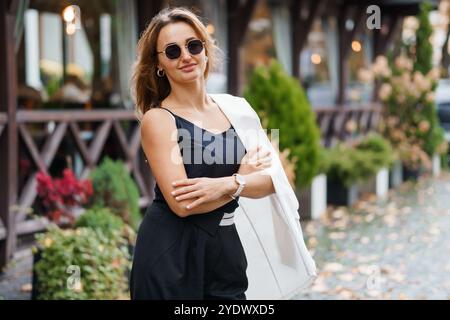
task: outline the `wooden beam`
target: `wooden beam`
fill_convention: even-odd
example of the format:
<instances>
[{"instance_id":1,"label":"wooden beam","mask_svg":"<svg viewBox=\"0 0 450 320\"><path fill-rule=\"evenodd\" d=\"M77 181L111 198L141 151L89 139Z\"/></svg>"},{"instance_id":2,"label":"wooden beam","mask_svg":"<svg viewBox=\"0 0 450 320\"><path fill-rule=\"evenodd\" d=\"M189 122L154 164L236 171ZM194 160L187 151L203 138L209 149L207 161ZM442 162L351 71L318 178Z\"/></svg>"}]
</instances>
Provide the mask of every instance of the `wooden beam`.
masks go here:
<instances>
[{"instance_id":1,"label":"wooden beam","mask_svg":"<svg viewBox=\"0 0 450 320\"><path fill-rule=\"evenodd\" d=\"M384 16L382 13L382 20L388 20L388 24L382 24L382 29L374 29L373 31L374 35L373 40L373 59L375 60L378 55L385 53L399 24L402 19L398 13L389 13L389 15L385 14ZM381 33L383 28L387 28L386 29L385 33Z\"/></svg>"},{"instance_id":2,"label":"wooden beam","mask_svg":"<svg viewBox=\"0 0 450 320\"><path fill-rule=\"evenodd\" d=\"M345 102L345 91L348 80L348 55L350 51L350 45L355 36L362 28L364 24L366 5L355 7L353 17L354 24L352 30L347 30L346 25L347 16L349 12L349 7L344 3L340 8L338 16L338 24L339 46L338 83L338 93L336 99L337 104L342 107Z\"/></svg>"},{"instance_id":3,"label":"wooden beam","mask_svg":"<svg viewBox=\"0 0 450 320\"><path fill-rule=\"evenodd\" d=\"M16 109L17 89L15 51L14 26L14 17L8 13L7 1L0 1L0 40L2 44L0 48L0 111L7 115L8 120L0 138L0 173L3 183L0 184L0 217L6 230L6 235L4 240L0 241L0 268L4 267L8 262L14 253L16 244L16 233L13 207L17 202L17 195L18 179L17 175L18 167L18 141L16 119Z\"/></svg>"},{"instance_id":4,"label":"wooden beam","mask_svg":"<svg viewBox=\"0 0 450 320\"><path fill-rule=\"evenodd\" d=\"M151 20L163 7L164 1L162 0L154 0L150 1L146 0L137 0L138 23L138 37L140 37L141 33L144 31Z\"/></svg>"},{"instance_id":5,"label":"wooden beam","mask_svg":"<svg viewBox=\"0 0 450 320\"><path fill-rule=\"evenodd\" d=\"M95 165L91 160L88 149L85 143L81 138L81 132L80 132L78 124L75 122L71 122L69 125L70 130L77 146L80 152L82 157L86 164L86 166L91 167Z\"/></svg>"},{"instance_id":6,"label":"wooden beam","mask_svg":"<svg viewBox=\"0 0 450 320\"><path fill-rule=\"evenodd\" d=\"M125 110L127 109L120 110L99 109L90 111L80 110L54 111L29 111L19 110L17 113L17 123L38 123L54 121L55 122L70 122L75 119L80 122L92 122L108 120L137 120L133 110Z\"/></svg>"},{"instance_id":7,"label":"wooden beam","mask_svg":"<svg viewBox=\"0 0 450 320\"><path fill-rule=\"evenodd\" d=\"M228 20L227 24L228 32L228 61L227 70L228 75L227 80L228 92L232 94L238 94L241 87L241 78L240 74L241 66L241 60L240 53L248 25L257 2L256 0L247 0L243 3L238 0L230 0L226 2L227 4L227 8Z\"/></svg>"},{"instance_id":8,"label":"wooden beam","mask_svg":"<svg viewBox=\"0 0 450 320\"><path fill-rule=\"evenodd\" d=\"M308 17L305 19L302 18L302 14L303 6L302 8L303 1L296 1L292 2L291 9L292 40L292 55L293 59L292 68L293 68L292 73L295 77L300 78L300 67L299 58L302 50L307 41L310 30L319 10L324 2L320 0L309 0L308 13Z\"/></svg>"},{"instance_id":9,"label":"wooden beam","mask_svg":"<svg viewBox=\"0 0 450 320\"><path fill-rule=\"evenodd\" d=\"M91 144L90 148L89 149L89 153L91 157L91 159L94 164L97 163L100 157L102 149L104 148L105 142L107 140L112 124L112 122L113 121L109 120L102 123L96 131L94 140Z\"/></svg>"},{"instance_id":10,"label":"wooden beam","mask_svg":"<svg viewBox=\"0 0 450 320\"><path fill-rule=\"evenodd\" d=\"M68 124L65 122L63 122L58 124L55 130L52 135L47 138L41 151L39 156L40 162L42 162L46 169L49 168L62 141L64 137L67 130ZM30 207L36 197L37 193L36 189L37 183L36 178L37 172L28 177L22 192L20 196L19 202L20 208L15 217L16 222L23 221L26 217L26 209Z\"/></svg>"},{"instance_id":11,"label":"wooden beam","mask_svg":"<svg viewBox=\"0 0 450 320\"><path fill-rule=\"evenodd\" d=\"M8 13L12 15L15 15L17 12L19 5L19 0L10 0L9 2Z\"/></svg>"},{"instance_id":12,"label":"wooden beam","mask_svg":"<svg viewBox=\"0 0 450 320\"><path fill-rule=\"evenodd\" d=\"M25 124L19 124L18 127L23 140L27 148L30 153L32 159L39 170L44 172L47 173L47 168L42 160L37 147L36 146L31 135L27 129Z\"/></svg>"}]
</instances>

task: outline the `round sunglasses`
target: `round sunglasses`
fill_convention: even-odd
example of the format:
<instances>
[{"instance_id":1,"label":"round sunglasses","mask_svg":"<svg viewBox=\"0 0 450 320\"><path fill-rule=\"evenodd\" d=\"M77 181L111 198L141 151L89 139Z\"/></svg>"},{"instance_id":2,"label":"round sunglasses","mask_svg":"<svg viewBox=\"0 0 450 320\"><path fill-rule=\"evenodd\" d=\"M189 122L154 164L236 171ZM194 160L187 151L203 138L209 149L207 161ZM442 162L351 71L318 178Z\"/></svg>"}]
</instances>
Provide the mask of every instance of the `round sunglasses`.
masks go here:
<instances>
[{"instance_id":1,"label":"round sunglasses","mask_svg":"<svg viewBox=\"0 0 450 320\"><path fill-rule=\"evenodd\" d=\"M199 54L203 51L204 45L204 41L203 41L196 39L192 39L184 46L188 51L191 55L195 55ZM169 44L163 51L159 52L157 52L158 54L162 53L166 53L167 58L172 60L177 59L181 56L181 47L177 44Z\"/></svg>"}]
</instances>

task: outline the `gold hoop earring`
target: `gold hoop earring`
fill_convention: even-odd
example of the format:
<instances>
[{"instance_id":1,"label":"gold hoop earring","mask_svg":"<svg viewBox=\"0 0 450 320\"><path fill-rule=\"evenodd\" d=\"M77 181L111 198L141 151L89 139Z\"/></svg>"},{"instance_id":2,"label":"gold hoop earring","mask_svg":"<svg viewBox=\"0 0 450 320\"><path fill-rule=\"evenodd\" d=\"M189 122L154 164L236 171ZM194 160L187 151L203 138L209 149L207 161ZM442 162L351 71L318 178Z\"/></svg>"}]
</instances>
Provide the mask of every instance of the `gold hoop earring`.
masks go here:
<instances>
[{"instance_id":1,"label":"gold hoop earring","mask_svg":"<svg viewBox=\"0 0 450 320\"><path fill-rule=\"evenodd\" d=\"M164 77L165 73L166 72L162 69L157 69L157 76L161 78Z\"/></svg>"}]
</instances>

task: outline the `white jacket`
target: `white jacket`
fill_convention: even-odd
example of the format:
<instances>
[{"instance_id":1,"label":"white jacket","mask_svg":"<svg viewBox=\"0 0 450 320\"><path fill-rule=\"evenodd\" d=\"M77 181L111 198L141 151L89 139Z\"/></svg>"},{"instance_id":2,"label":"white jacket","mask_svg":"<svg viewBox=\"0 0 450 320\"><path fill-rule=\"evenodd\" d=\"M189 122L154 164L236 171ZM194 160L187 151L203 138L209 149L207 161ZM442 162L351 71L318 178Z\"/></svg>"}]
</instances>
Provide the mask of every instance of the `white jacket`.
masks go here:
<instances>
[{"instance_id":1,"label":"white jacket","mask_svg":"<svg viewBox=\"0 0 450 320\"><path fill-rule=\"evenodd\" d=\"M272 167L265 170L271 177L276 192L263 198L255 199L240 197L239 202L240 206L235 212L235 223L247 256L248 266L247 273L249 281L249 287L246 293L248 299L288 299L311 284L317 275L315 263L305 245L298 214L299 203L285 173L277 152L269 140L257 114L245 99L227 94L208 94L218 105L235 129L244 146L248 150L257 145L263 145L265 149L272 151Z\"/></svg>"}]
</instances>

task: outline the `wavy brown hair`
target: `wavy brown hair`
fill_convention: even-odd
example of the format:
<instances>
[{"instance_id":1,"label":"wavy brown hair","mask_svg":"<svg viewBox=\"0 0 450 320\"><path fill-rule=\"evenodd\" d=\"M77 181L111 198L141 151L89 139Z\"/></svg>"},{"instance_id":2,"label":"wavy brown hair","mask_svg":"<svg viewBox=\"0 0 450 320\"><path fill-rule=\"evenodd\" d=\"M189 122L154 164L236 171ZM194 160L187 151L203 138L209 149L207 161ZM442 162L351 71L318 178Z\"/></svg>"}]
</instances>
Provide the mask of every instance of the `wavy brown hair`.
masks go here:
<instances>
[{"instance_id":1,"label":"wavy brown hair","mask_svg":"<svg viewBox=\"0 0 450 320\"><path fill-rule=\"evenodd\" d=\"M151 21L143 33L142 33L137 45L137 60L134 66L132 78L132 95L135 99L138 121L142 118L143 114L151 108L160 106L162 100L163 100L171 93L171 87L166 75L162 77L158 77L156 73L158 65L157 42L160 31L163 27L169 24L179 22L185 22L193 28L201 40L205 41L205 53L208 58L208 62L204 74L206 80L210 71L218 66L221 61L221 52L208 32L205 26L193 12L185 8L179 7L162 9Z\"/></svg>"}]
</instances>

